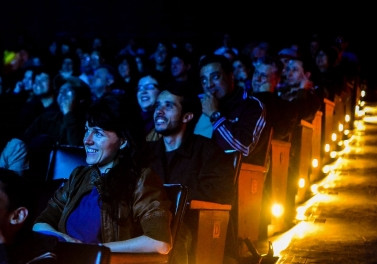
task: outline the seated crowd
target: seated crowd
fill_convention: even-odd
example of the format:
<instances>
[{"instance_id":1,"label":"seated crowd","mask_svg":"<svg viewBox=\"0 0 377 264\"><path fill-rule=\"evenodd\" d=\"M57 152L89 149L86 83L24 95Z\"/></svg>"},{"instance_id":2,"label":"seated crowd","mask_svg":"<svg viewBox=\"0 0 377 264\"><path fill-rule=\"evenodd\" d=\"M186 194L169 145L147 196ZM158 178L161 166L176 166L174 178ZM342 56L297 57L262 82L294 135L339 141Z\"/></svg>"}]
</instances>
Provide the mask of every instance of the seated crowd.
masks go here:
<instances>
[{"instance_id":1,"label":"seated crowd","mask_svg":"<svg viewBox=\"0 0 377 264\"><path fill-rule=\"evenodd\" d=\"M138 54L124 48L112 55L100 48L84 50L72 50L64 54L49 54L50 58L43 61L38 56L30 58L22 67L0 73L3 81L0 97L0 121L2 125L0 148L0 187L1 217L7 218L0 230L0 263L17 263L14 249L22 246L18 233L25 228L31 234L48 240L39 245L47 245L40 253L45 254L58 241L104 245L114 252L149 252L169 254L172 247L170 224L171 220L170 203L163 188L163 183L179 183L189 188L189 200L200 200L231 205L235 199L233 160L225 153L231 149L242 154L242 162L269 167L269 145L271 137L292 143L290 171L295 169L299 142L298 127L301 120L312 122L316 112L323 108L323 98L333 100L335 96L346 98L350 92L343 88L346 81L357 76L357 67L344 69L351 64L342 55L343 50L329 42L320 42L316 51L294 45L288 48L274 47L269 43L261 42L249 49L237 47L213 47L212 51L191 50L172 41L158 41L149 55L141 46ZM20 179L42 185L46 177L50 150L57 145L84 146L87 166L80 166L73 170L68 180L54 192L42 212L28 217L28 201L16 198L14 185L24 186ZM173 263L189 263L195 229L195 216L187 211L175 245ZM294 208L295 180L294 175L289 180L290 203ZM38 256L24 254L30 260ZM27 218L34 223L23 225Z\"/></svg>"}]
</instances>

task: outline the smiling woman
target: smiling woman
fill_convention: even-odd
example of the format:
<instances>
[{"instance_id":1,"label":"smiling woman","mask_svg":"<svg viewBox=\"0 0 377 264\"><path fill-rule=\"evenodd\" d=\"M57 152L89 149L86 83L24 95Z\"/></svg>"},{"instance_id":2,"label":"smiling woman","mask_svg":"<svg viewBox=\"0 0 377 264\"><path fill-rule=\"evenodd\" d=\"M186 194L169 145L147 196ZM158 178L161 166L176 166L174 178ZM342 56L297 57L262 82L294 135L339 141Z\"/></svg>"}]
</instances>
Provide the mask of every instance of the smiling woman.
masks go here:
<instances>
[{"instance_id":1,"label":"smiling woman","mask_svg":"<svg viewBox=\"0 0 377 264\"><path fill-rule=\"evenodd\" d=\"M86 161L90 166L79 166L71 174L67 183L57 190L49 202L47 208L39 215L32 230L56 236L62 241L82 243L100 243L110 248L112 252L155 252L167 255L171 248L171 238L170 223L171 219L170 204L160 179L153 171L139 166L134 130L134 124L130 123L135 112L125 108L128 104L121 101L119 97L111 95L102 98L92 104L88 111L85 129L85 135L83 140L87 156Z\"/></svg>"}]
</instances>

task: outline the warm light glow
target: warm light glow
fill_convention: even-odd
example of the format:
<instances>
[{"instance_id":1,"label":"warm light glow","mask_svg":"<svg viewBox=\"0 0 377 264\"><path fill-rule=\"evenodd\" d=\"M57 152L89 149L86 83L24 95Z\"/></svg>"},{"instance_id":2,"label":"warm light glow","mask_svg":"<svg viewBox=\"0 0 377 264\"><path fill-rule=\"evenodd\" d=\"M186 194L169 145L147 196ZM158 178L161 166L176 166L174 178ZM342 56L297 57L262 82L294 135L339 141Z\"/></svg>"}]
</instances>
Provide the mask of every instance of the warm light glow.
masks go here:
<instances>
[{"instance_id":1,"label":"warm light glow","mask_svg":"<svg viewBox=\"0 0 377 264\"><path fill-rule=\"evenodd\" d=\"M317 194L318 192L318 184L314 184L312 185L311 186L311 191L313 194Z\"/></svg>"},{"instance_id":2,"label":"warm light glow","mask_svg":"<svg viewBox=\"0 0 377 264\"><path fill-rule=\"evenodd\" d=\"M337 139L337 134L336 133L332 133L331 138L334 143Z\"/></svg>"},{"instance_id":3,"label":"warm light glow","mask_svg":"<svg viewBox=\"0 0 377 264\"><path fill-rule=\"evenodd\" d=\"M355 112L357 116L357 117L361 117L365 115L365 111L359 108L361 107L357 106L355 108Z\"/></svg>"},{"instance_id":4,"label":"warm light glow","mask_svg":"<svg viewBox=\"0 0 377 264\"><path fill-rule=\"evenodd\" d=\"M312 161L312 166L313 168L317 168L319 164L318 159L314 158Z\"/></svg>"},{"instance_id":5,"label":"warm light glow","mask_svg":"<svg viewBox=\"0 0 377 264\"><path fill-rule=\"evenodd\" d=\"M330 170L331 167L329 165L325 165L322 170L323 172L323 173L327 174Z\"/></svg>"},{"instance_id":6,"label":"warm light glow","mask_svg":"<svg viewBox=\"0 0 377 264\"><path fill-rule=\"evenodd\" d=\"M306 220L306 216L305 215L307 208L308 207L302 206L298 206L296 209L296 220L302 221Z\"/></svg>"},{"instance_id":7,"label":"warm light glow","mask_svg":"<svg viewBox=\"0 0 377 264\"><path fill-rule=\"evenodd\" d=\"M284 208L281 204L277 203L276 203L274 204L273 205L271 211L272 215L276 217L280 217L282 216L284 212Z\"/></svg>"},{"instance_id":8,"label":"warm light glow","mask_svg":"<svg viewBox=\"0 0 377 264\"><path fill-rule=\"evenodd\" d=\"M301 205L297 206L296 213L296 220L298 220L297 224L293 227L281 235L274 238L272 242L273 247L275 256L280 256L282 251L286 249L289 245L293 239L300 238L306 235L315 234L322 225L315 224L313 220L315 219L318 214L317 210L319 203L326 203L330 201L335 199L339 199L339 197L335 195L330 195L324 190L325 188L334 187L334 185L338 180L339 172L335 172L336 168L342 165L342 159L338 159L330 165L323 166L332 172L329 174L318 183L311 186L311 189L315 195Z\"/></svg>"},{"instance_id":9,"label":"warm light glow","mask_svg":"<svg viewBox=\"0 0 377 264\"><path fill-rule=\"evenodd\" d=\"M364 90L362 90L360 94L362 96L360 97L365 97L366 95L366 91Z\"/></svg>"},{"instance_id":10,"label":"warm light glow","mask_svg":"<svg viewBox=\"0 0 377 264\"><path fill-rule=\"evenodd\" d=\"M305 186L305 179L304 178L300 178L298 184L299 188L304 188Z\"/></svg>"},{"instance_id":11,"label":"warm light glow","mask_svg":"<svg viewBox=\"0 0 377 264\"><path fill-rule=\"evenodd\" d=\"M303 221L308 219L308 215L310 218L310 214L314 213L312 212L310 212L309 209L314 210L315 210L316 206L315 205L319 203L329 201L332 197L326 194L317 193L317 194L308 200L302 205L297 207L296 212L297 212L296 216L296 220L298 220Z\"/></svg>"},{"instance_id":12,"label":"warm light glow","mask_svg":"<svg viewBox=\"0 0 377 264\"><path fill-rule=\"evenodd\" d=\"M365 101L361 101L360 105L361 107L365 106Z\"/></svg>"},{"instance_id":13,"label":"warm light glow","mask_svg":"<svg viewBox=\"0 0 377 264\"><path fill-rule=\"evenodd\" d=\"M330 144L325 144L325 152L329 152L330 150Z\"/></svg>"},{"instance_id":14,"label":"warm light glow","mask_svg":"<svg viewBox=\"0 0 377 264\"><path fill-rule=\"evenodd\" d=\"M377 116L366 116L368 117L364 117L364 121L370 123L377 123Z\"/></svg>"},{"instance_id":15,"label":"warm light glow","mask_svg":"<svg viewBox=\"0 0 377 264\"><path fill-rule=\"evenodd\" d=\"M348 136L350 134L350 130L346 129L344 132L344 135Z\"/></svg>"},{"instance_id":16,"label":"warm light glow","mask_svg":"<svg viewBox=\"0 0 377 264\"><path fill-rule=\"evenodd\" d=\"M342 132L344 128L343 124L339 123L338 127L338 131L341 132Z\"/></svg>"},{"instance_id":17,"label":"warm light glow","mask_svg":"<svg viewBox=\"0 0 377 264\"><path fill-rule=\"evenodd\" d=\"M346 152L346 154L350 153L351 149L350 146L347 145L344 149L345 150L343 150L345 154Z\"/></svg>"},{"instance_id":18,"label":"warm light glow","mask_svg":"<svg viewBox=\"0 0 377 264\"><path fill-rule=\"evenodd\" d=\"M333 171L332 172L331 171L323 182L322 184L325 188L329 188L328 182L334 181L336 178L338 174Z\"/></svg>"},{"instance_id":19,"label":"warm light glow","mask_svg":"<svg viewBox=\"0 0 377 264\"><path fill-rule=\"evenodd\" d=\"M330 153L330 157L334 159L335 157L336 159L337 153L336 151L335 151L331 151Z\"/></svg>"},{"instance_id":20,"label":"warm light glow","mask_svg":"<svg viewBox=\"0 0 377 264\"><path fill-rule=\"evenodd\" d=\"M365 129L365 127L362 121L358 121L357 123L356 121L356 126L354 127L356 127L358 131L364 131Z\"/></svg>"}]
</instances>

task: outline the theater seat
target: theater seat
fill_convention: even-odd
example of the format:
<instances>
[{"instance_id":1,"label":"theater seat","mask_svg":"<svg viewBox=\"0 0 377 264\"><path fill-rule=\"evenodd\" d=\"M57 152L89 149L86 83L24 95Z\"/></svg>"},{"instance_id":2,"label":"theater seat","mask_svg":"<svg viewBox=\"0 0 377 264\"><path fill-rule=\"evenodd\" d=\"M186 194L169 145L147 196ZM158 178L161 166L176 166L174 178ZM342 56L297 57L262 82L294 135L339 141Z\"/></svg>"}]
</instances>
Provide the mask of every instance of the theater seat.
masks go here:
<instances>
[{"instance_id":1,"label":"theater seat","mask_svg":"<svg viewBox=\"0 0 377 264\"><path fill-rule=\"evenodd\" d=\"M51 150L49 163L47 171L46 179L47 181L59 179L68 179L72 171L78 166L83 165L87 165L86 160L86 156L84 147L67 145L58 145Z\"/></svg>"}]
</instances>

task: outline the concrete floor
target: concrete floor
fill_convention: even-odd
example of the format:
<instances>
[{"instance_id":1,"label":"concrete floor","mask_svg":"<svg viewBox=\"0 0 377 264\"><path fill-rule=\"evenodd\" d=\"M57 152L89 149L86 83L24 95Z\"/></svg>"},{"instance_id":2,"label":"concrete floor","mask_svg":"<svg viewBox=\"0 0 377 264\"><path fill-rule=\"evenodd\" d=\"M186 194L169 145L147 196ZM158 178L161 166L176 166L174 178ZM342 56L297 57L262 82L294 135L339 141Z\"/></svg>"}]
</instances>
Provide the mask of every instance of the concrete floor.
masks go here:
<instances>
[{"instance_id":1,"label":"concrete floor","mask_svg":"<svg viewBox=\"0 0 377 264\"><path fill-rule=\"evenodd\" d=\"M362 123L364 127L353 130L353 135L350 141L350 152L342 156L340 160L333 163L332 171L319 183L318 193L302 205L306 208L303 220L298 221L296 225L284 233L267 239L273 243L274 255L279 257L276 264L321 263L353 263L377 263L377 104L373 103L364 108L366 113ZM257 247L262 254L266 249L267 241L262 241Z\"/></svg>"}]
</instances>

